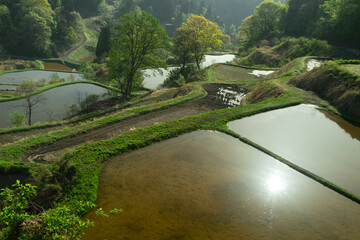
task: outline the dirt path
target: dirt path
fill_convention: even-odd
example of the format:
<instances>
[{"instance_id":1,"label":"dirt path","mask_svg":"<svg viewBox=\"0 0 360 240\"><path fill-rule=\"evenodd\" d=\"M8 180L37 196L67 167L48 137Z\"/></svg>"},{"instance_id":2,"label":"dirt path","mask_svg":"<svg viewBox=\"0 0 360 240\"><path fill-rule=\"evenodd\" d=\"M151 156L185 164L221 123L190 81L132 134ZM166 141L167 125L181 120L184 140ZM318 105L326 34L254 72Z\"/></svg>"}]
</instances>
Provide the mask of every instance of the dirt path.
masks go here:
<instances>
[{"instance_id":1,"label":"dirt path","mask_svg":"<svg viewBox=\"0 0 360 240\"><path fill-rule=\"evenodd\" d=\"M111 125L106 126L100 129L95 130L88 133L58 142L52 145L42 146L37 149L35 149L28 154L24 160L34 162L48 162L55 158L61 157L67 149L89 142L97 141L111 138L122 133L138 128L149 126L156 124L174 120L178 120L185 117L196 115L214 110L228 107L217 95L219 88L225 86L229 87L231 85L221 84L207 84L203 87L209 94L205 97L196 101L186 103L182 105L173 107L166 109L157 110L143 115L128 119L122 121Z\"/></svg>"},{"instance_id":2,"label":"dirt path","mask_svg":"<svg viewBox=\"0 0 360 240\"><path fill-rule=\"evenodd\" d=\"M70 55L88 41L88 39L85 34L86 33L83 33L83 37L81 41L69 50L61 54L60 58L65 61L75 64L77 64L79 63L75 61L70 59L69 56Z\"/></svg>"}]
</instances>

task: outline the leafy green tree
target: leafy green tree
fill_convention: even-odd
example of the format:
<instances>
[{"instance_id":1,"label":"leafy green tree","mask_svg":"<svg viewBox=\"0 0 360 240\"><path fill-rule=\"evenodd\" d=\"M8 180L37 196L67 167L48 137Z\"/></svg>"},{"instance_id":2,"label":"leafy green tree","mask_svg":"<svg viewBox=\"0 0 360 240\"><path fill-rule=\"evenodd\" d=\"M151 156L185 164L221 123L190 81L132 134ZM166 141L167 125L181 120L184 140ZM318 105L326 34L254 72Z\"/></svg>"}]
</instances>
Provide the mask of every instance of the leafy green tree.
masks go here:
<instances>
[{"instance_id":1,"label":"leafy green tree","mask_svg":"<svg viewBox=\"0 0 360 240\"><path fill-rule=\"evenodd\" d=\"M305 36L311 34L312 30L313 30L314 24L317 20L317 15L319 10L319 6L324 3L325 0L288 0L287 4L288 6L287 12L284 21L284 29L286 34L291 35L296 37L301 36Z\"/></svg>"},{"instance_id":2,"label":"leafy green tree","mask_svg":"<svg viewBox=\"0 0 360 240\"><path fill-rule=\"evenodd\" d=\"M72 11L67 11L65 7L63 6L56 9L56 14L55 18L57 23L56 32L55 30L53 36L53 40L57 45L58 49L62 50L66 49L70 47L74 44L82 39L85 28L82 18L78 12Z\"/></svg>"},{"instance_id":3,"label":"leafy green tree","mask_svg":"<svg viewBox=\"0 0 360 240\"><path fill-rule=\"evenodd\" d=\"M24 125L25 123L25 118L26 118L25 114L22 113L18 111L13 112L10 116L11 116L10 121L13 124L18 127L19 126Z\"/></svg>"},{"instance_id":4,"label":"leafy green tree","mask_svg":"<svg viewBox=\"0 0 360 240\"><path fill-rule=\"evenodd\" d=\"M281 2L275 2L272 0L265 0L254 10L254 14L244 19L242 24L239 28L238 38L241 46L247 47L262 39L270 38L275 34L282 31L281 25L282 18L285 12L285 5L281 4Z\"/></svg>"},{"instance_id":5,"label":"leafy green tree","mask_svg":"<svg viewBox=\"0 0 360 240\"><path fill-rule=\"evenodd\" d=\"M54 13L51 7L51 6L47 0L22 0L19 5L19 10L18 15L23 16L24 16L32 12L45 19L46 22L49 26L54 23L53 19Z\"/></svg>"},{"instance_id":6,"label":"leafy green tree","mask_svg":"<svg viewBox=\"0 0 360 240\"><path fill-rule=\"evenodd\" d=\"M175 45L179 48L180 51L182 47L186 52L190 48L191 53L194 60L198 69L202 68L201 67L201 63L206 53L212 49L219 49L222 44L221 38L222 34L217 23L212 22L206 19L205 17L197 15L191 15L187 20L177 31L178 35L176 36L180 39L175 39L175 42L180 40L180 44Z\"/></svg>"},{"instance_id":7,"label":"leafy green tree","mask_svg":"<svg viewBox=\"0 0 360 240\"><path fill-rule=\"evenodd\" d=\"M0 45L7 45L7 43L9 40L9 34L10 30L12 27L11 15L10 11L6 5L0 5Z\"/></svg>"},{"instance_id":8,"label":"leafy green tree","mask_svg":"<svg viewBox=\"0 0 360 240\"><path fill-rule=\"evenodd\" d=\"M47 24L45 19L34 12L31 11L30 13L24 16L20 25L21 37L21 42L20 42L22 50L26 55L31 56L51 56L51 50L50 48L51 44L51 28Z\"/></svg>"},{"instance_id":9,"label":"leafy green tree","mask_svg":"<svg viewBox=\"0 0 360 240\"><path fill-rule=\"evenodd\" d=\"M110 51L108 64L111 76L116 79L117 79L125 97L129 97L132 90L134 81L139 73L139 69L146 67L158 68L159 67L166 67L165 58L162 50L168 47L169 39L164 30L159 23L158 20L148 13L141 11L135 11L120 17L120 25L115 27L115 32L116 36L112 39L112 46Z\"/></svg>"},{"instance_id":10,"label":"leafy green tree","mask_svg":"<svg viewBox=\"0 0 360 240\"><path fill-rule=\"evenodd\" d=\"M359 33L360 25L360 2L355 0L327 0L320 6L319 13L319 17L316 23L314 34L315 36L327 39L331 40L330 41L342 44L347 44L351 45L355 47L360 47L360 31Z\"/></svg>"},{"instance_id":11,"label":"leafy green tree","mask_svg":"<svg viewBox=\"0 0 360 240\"><path fill-rule=\"evenodd\" d=\"M51 46L51 42L52 28L55 24L53 19L54 13L52 10L50 5L47 0L22 0L19 5L19 9L17 13L20 20L18 23L18 28L16 29L18 37L14 41L18 40L15 47L18 53L30 56L50 56L51 52L50 48Z\"/></svg>"},{"instance_id":12,"label":"leafy green tree","mask_svg":"<svg viewBox=\"0 0 360 240\"><path fill-rule=\"evenodd\" d=\"M193 39L195 38L194 33L194 31L186 30L187 29L178 28L175 32L175 36L173 40L174 45L173 48L173 54L175 58L176 63L180 64L180 67L181 71L185 69L186 65L195 61L193 53L195 49L194 50L195 44L194 46Z\"/></svg>"}]
</instances>

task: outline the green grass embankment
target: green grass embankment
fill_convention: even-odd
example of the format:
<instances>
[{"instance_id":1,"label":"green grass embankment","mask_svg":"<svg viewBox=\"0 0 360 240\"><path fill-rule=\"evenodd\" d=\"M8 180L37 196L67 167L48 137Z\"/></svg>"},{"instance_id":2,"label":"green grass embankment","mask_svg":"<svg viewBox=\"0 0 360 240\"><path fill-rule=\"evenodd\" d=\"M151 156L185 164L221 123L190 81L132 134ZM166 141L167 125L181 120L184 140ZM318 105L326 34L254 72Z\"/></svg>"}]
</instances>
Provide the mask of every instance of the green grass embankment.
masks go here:
<instances>
[{"instance_id":1,"label":"green grass embankment","mask_svg":"<svg viewBox=\"0 0 360 240\"><path fill-rule=\"evenodd\" d=\"M346 64L348 61L341 60L341 61L330 62L326 63L322 66L311 71L300 74L291 79L290 83L302 89L314 92L322 98L328 101L341 113L342 117L346 118L352 121L360 123L360 75L348 70L341 65Z\"/></svg>"},{"instance_id":2,"label":"green grass embankment","mask_svg":"<svg viewBox=\"0 0 360 240\"><path fill-rule=\"evenodd\" d=\"M188 94L171 100L158 102L143 106L131 107L107 116L104 116L86 121L78 125L64 127L63 129L46 134L34 137L30 137L26 139L7 145L0 149L0 161L15 162L19 162L25 156L26 152L41 145L49 145L62 140L83 134L91 131L122 120L141 115L159 109L164 109L206 96L206 92L202 89L200 85L195 84L192 91ZM146 98L125 104L128 106L135 105L142 101L146 101ZM4 129L2 133L11 133L12 129L8 129L6 132ZM15 129L16 131L20 131L22 129ZM49 124L45 124L47 127Z\"/></svg>"}]
</instances>

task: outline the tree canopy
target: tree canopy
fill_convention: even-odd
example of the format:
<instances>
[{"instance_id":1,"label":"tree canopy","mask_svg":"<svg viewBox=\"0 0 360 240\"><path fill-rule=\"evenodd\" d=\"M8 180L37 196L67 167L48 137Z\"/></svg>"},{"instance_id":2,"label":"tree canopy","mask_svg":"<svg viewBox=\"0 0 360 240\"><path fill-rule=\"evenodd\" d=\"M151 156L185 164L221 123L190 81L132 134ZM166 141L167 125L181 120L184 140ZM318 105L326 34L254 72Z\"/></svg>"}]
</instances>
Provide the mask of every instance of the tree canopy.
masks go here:
<instances>
[{"instance_id":1,"label":"tree canopy","mask_svg":"<svg viewBox=\"0 0 360 240\"><path fill-rule=\"evenodd\" d=\"M351 47L360 48L360 1L356 0L288 0L285 5L271 0L265 0L255 9L254 14L249 17L244 19L242 24L239 28L239 33L238 37L241 46L250 46L263 39L267 39L274 37L274 33L284 34L288 36L300 37L301 36L326 40L337 45Z\"/></svg>"},{"instance_id":2,"label":"tree canopy","mask_svg":"<svg viewBox=\"0 0 360 240\"><path fill-rule=\"evenodd\" d=\"M200 69L200 65L206 53L212 49L219 49L222 44L221 38L223 34L221 32L217 23L212 22L208 20L203 16L195 15L191 15L187 20L181 27L177 29L177 38L175 39L176 47L179 48L183 48L183 51L187 51L192 54L192 58L194 59L198 69Z\"/></svg>"},{"instance_id":3,"label":"tree canopy","mask_svg":"<svg viewBox=\"0 0 360 240\"><path fill-rule=\"evenodd\" d=\"M262 39L273 35L282 30L280 25L282 17L285 12L285 5L279 2L275 2L272 0L266 0L254 9L254 14L244 19L242 25L238 28L239 32L238 39L240 40L240 44L246 46L250 45Z\"/></svg>"},{"instance_id":4,"label":"tree canopy","mask_svg":"<svg viewBox=\"0 0 360 240\"><path fill-rule=\"evenodd\" d=\"M17 0L0 0L0 46L8 53L18 55L34 57L47 57L56 56L58 52L70 47L74 43L81 39L84 28L82 19L72 6L72 0Z\"/></svg>"},{"instance_id":5,"label":"tree canopy","mask_svg":"<svg viewBox=\"0 0 360 240\"><path fill-rule=\"evenodd\" d=\"M117 79L119 86L127 98L130 95L134 84L134 80L140 75L139 72L140 69L146 67L156 68L161 67L166 67L165 58L163 50L169 47L169 38L157 19L151 15L143 11L133 11L120 18L120 23L114 30L116 35L112 40L112 45L109 54L109 58L108 65L110 69L110 73L113 78Z\"/></svg>"}]
</instances>

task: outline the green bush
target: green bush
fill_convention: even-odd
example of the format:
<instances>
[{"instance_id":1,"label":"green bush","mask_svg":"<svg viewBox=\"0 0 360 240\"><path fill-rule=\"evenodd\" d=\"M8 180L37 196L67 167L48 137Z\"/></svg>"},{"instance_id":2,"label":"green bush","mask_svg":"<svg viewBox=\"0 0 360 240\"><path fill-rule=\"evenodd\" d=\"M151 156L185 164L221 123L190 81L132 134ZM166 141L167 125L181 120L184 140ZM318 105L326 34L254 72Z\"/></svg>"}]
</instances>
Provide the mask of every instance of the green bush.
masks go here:
<instances>
[{"instance_id":1,"label":"green bush","mask_svg":"<svg viewBox=\"0 0 360 240\"><path fill-rule=\"evenodd\" d=\"M25 114L22 113L18 111L16 111L10 114L11 117L10 120L11 123L18 127L25 124L25 118L26 118Z\"/></svg>"},{"instance_id":2,"label":"green bush","mask_svg":"<svg viewBox=\"0 0 360 240\"><path fill-rule=\"evenodd\" d=\"M197 71L196 66L192 64L188 64L184 69L178 68L171 70L169 75L162 85L162 87L178 87L182 86L187 83L186 79Z\"/></svg>"},{"instance_id":3,"label":"green bush","mask_svg":"<svg viewBox=\"0 0 360 240\"><path fill-rule=\"evenodd\" d=\"M87 202L77 202L77 206L73 210L66 206L60 206L38 214L33 214L29 212L31 199L37 195L36 187L29 184L22 184L18 180L12 187L11 189L7 188L3 189L0 195L2 199L0 206L0 238L10 240L28 240L32 239L36 240L59 239L79 239L84 234L84 230L93 224L93 223L88 220L84 221L79 217L78 210L84 208L88 209L94 206L94 204ZM116 209L115 214L122 211Z\"/></svg>"}]
</instances>

